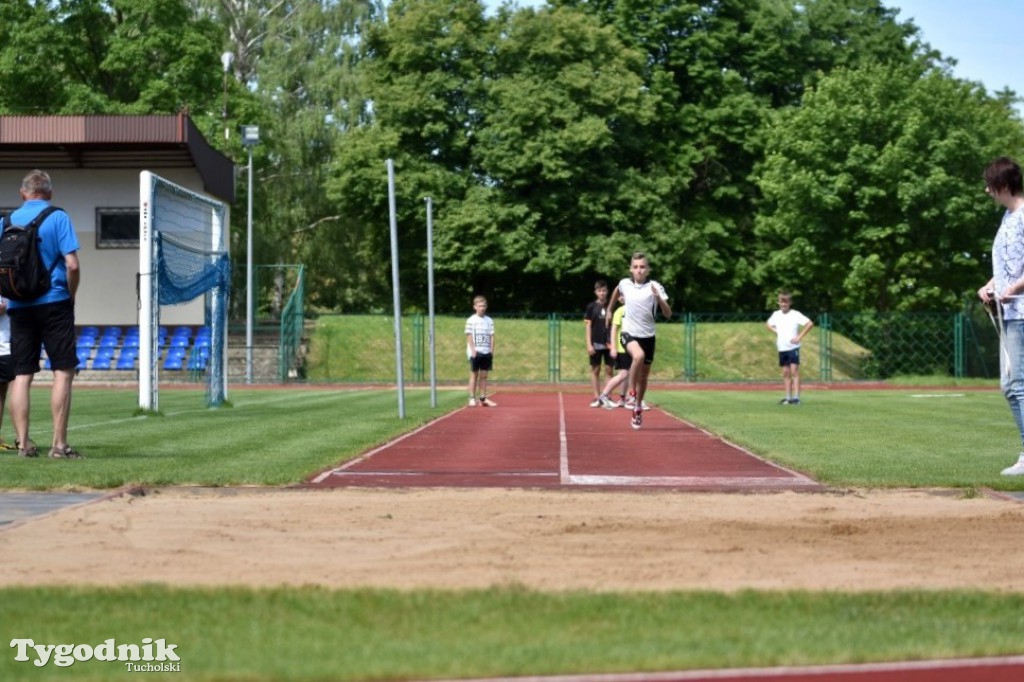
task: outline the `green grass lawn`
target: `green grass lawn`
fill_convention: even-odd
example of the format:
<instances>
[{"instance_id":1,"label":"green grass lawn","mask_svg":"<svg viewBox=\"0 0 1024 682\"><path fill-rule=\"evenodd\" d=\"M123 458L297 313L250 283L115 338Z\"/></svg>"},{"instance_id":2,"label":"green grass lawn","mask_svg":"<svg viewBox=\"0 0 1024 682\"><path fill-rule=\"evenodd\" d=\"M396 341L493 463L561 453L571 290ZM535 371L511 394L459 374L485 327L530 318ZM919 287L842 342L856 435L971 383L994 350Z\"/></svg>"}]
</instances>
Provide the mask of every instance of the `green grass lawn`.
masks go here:
<instances>
[{"instance_id":1,"label":"green grass lawn","mask_svg":"<svg viewBox=\"0 0 1024 682\"><path fill-rule=\"evenodd\" d=\"M330 590L311 588L187 590L145 586L120 589L0 589L0 628L5 646L13 638L31 637L36 643L139 643L144 636L176 644L182 670L169 679L206 680L384 680L625 672L732 667L817 664L1013 654L1020 652L1024 596L960 592L938 593L911 592L846 595L835 593L639 593L633 594L541 593L512 589L458 591ZM15 661L13 649L0 656L0 678L7 680L110 680L126 674L123 664L92 660L63 668Z\"/></svg>"},{"instance_id":2,"label":"green grass lawn","mask_svg":"<svg viewBox=\"0 0 1024 682\"><path fill-rule=\"evenodd\" d=\"M999 475L1001 470L1014 462L1021 444L1004 398L997 390L904 389L879 391L830 389L805 391L800 406L778 406L780 391L651 391L650 398L668 410L762 456L835 486L898 487L989 487L1006 490L1024 490L1024 481Z\"/></svg>"},{"instance_id":3,"label":"green grass lawn","mask_svg":"<svg viewBox=\"0 0 1024 682\"><path fill-rule=\"evenodd\" d=\"M0 588L0 641L29 637L40 643L140 642L144 636L179 644L183 680L377 680L813 664L1024 653L1024 593L912 592L853 594L799 592L551 593L509 588L467 591L329 590L317 587L277 589L180 589L155 585L110 589ZM109 488L128 484L287 485L355 455L464 403L462 391L439 391L439 407L431 409L427 390L406 391L407 420L399 420L394 390L232 389L230 408L206 409L200 391L168 390L161 393L162 416L132 417L137 397L133 390L76 389L70 438L89 458L80 462L30 461L0 454L0 486L23 489ZM1020 448L1004 399L994 390L960 392L939 388L874 391L833 389L806 391L801 407L779 407L775 391L653 391L650 398L677 414L769 458L836 486L956 486L968 493L984 486L1021 491L1024 482L998 476ZM62 668L15 661L13 648L0 657L0 680L108 679L124 672L117 664L93 661ZM49 434L47 392L37 389L33 399L34 438L43 443Z\"/></svg>"}]
</instances>

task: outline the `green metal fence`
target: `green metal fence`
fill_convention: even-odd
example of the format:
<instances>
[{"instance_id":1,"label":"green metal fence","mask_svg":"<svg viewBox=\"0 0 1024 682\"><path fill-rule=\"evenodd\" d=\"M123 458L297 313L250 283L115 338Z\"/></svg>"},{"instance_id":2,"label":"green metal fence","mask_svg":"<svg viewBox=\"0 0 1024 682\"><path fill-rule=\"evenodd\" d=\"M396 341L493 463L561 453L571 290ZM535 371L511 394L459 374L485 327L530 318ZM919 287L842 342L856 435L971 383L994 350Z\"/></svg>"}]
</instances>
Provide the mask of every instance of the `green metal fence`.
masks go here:
<instances>
[{"instance_id":1,"label":"green metal fence","mask_svg":"<svg viewBox=\"0 0 1024 682\"><path fill-rule=\"evenodd\" d=\"M814 315L815 328L805 339L801 356L804 379L828 382L882 380L900 376L980 377L993 378L998 374L997 335L980 307L971 306L958 313L832 313ZM655 380L693 382L751 382L779 380L775 334L766 328L767 314L684 313L672 321L658 323L656 358L651 375ZM581 382L589 380L582 313L552 313L540 315L493 315L496 325L495 380L514 382ZM383 315L321 316L316 323L307 360L307 378L312 381L393 382L394 319ZM435 320L438 383L464 383L468 375L465 352L464 317L438 316ZM403 316L405 376L415 383L429 381L428 321L422 313Z\"/></svg>"}]
</instances>

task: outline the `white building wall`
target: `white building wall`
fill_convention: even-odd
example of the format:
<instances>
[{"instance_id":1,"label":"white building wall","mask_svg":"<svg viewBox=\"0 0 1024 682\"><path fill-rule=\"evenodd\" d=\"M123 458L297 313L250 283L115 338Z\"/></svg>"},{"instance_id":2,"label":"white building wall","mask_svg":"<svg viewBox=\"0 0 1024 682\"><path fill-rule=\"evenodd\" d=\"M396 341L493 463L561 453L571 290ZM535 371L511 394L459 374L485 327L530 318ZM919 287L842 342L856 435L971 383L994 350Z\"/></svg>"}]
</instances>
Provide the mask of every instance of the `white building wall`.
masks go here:
<instances>
[{"instance_id":1,"label":"white building wall","mask_svg":"<svg viewBox=\"0 0 1024 682\"><path fill-rule=\"evenodd\" d=\"M136 281L138 270L138 248L96 249L96 208L139 208L139 170L121 169L44 169L50 174L54 184L53 204L64 209L72 219L81 247L79 254L82 276L76 303L76 321L77 325L108 325L129 326L138 325L138 301ZM201 298L187 304L162 307L160 312L162 325L201 325L204 321L203 299ZM21 205L19 187L26 171L0 170L0 208L7 210ZM195 170L182 168L170 169L153 168L151 172L196 192L205 194L200 177ZM226 230L230 225L230 212L226 217Z\"/></svg>"}]
</instances>

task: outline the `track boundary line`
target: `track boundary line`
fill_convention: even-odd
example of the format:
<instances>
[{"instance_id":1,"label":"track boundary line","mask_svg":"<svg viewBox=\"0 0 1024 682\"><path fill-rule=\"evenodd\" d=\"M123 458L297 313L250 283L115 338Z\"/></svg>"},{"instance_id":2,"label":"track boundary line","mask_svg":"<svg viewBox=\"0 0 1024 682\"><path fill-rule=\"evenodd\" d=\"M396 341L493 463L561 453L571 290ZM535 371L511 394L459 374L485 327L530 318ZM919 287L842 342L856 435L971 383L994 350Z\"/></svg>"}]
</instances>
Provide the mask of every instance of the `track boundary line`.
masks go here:
<instances>
[{"instance_id":1,"label":"track boundary line","mask_svg":"<svg viewBox=\"0 0 1024 682\"><path fill-rule=\"evenodd\" d=\"M312 483L320 483L330 476L344 472L347 469L365 461L382 451L406 439L416 435L435 424L436 424L468 408L462 407L439 417L426 423L414 430L401 435L393 440L388 441L377 447L353 459L346 462L342 466L332 468L319 474L311 480Z\"/></svg>"},{"instance_id":2,"label":"track boundary line","mask_svg":"<svg viewBox=\"0 0 1024 682\"><path fill-rule=\"evenodd\" d=\"M1006 656L1002 657L945 659L930 661L907 661L825 665L691 670L638 673L621 673L484 678L462 680L459 682L677 682L715 680L769 679L795 677L847 675L899 672L920 672L1014 666L1024 666L1024 656Z\"/></svg>"},{"instance_id":3,"label":"track boundary line","mask_svg":"<svg viewBox=\"0 0 1024 682\"><path fill-rule=\"evenodd\" d=\"M758 455L743 447L709 431L683 418L659 408L659 411L674 419L711 438L717 439L731 447L769 466L785 473L799 480L801 485L808 485L821 486L820 482L815 481L804 474L781 465Z\"/></svg>"}]
</instances>

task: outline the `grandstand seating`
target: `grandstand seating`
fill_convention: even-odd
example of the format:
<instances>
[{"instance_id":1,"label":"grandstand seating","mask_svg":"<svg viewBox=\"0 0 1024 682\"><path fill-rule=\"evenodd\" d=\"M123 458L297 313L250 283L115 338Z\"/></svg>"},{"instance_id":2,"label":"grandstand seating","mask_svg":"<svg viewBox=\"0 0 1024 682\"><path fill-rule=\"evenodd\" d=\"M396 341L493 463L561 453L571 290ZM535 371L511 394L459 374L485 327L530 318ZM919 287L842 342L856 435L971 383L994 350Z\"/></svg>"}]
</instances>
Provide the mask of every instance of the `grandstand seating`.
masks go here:
<instances>
[{"instance_id":1,"label":"grandstand seating","mask_svg":"<svg viewBox=\"0 0 1024 682\"><path fill-rule=\"evenodd\" d=\"M138 325L125 328L113 325L102 327L90 325L79 328L76 340L76 352L81 370L135 370L137 366L141 339ZM170 329L161 325L157 340L157 348L162 360L160 364L163 370L175 371L186 370L203 371L208 367L212 342L210 328L205 326L195 327L181 325ZM50 369L49 359L44 353L44 368Z\"/></svg>"}]
</instances>

